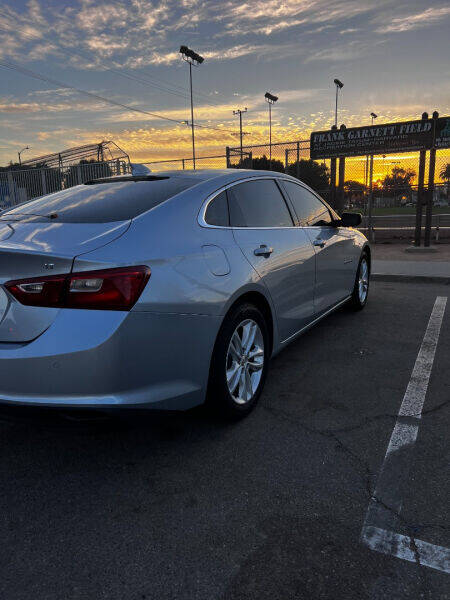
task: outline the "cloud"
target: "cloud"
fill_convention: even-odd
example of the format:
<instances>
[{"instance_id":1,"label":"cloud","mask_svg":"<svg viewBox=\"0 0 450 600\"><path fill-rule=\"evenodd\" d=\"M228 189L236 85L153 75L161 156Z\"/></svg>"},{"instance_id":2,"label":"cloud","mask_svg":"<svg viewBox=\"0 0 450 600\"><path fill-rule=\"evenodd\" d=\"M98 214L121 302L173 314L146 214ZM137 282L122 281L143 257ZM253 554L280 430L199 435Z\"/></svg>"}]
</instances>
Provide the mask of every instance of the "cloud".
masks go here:
<instances>
[{"instance_id":1,"label":"cloud","mask_svg":"<svg viewBox=\"0 0 450 600\"><path fill-rule=\"evenodd\" d=\"M358 40L354 40L344 45L336 45L322 49L310 55L305 59L305 63L308 63L316 61L328 61L332 62L347 61L357 59L365 55L370 51L373 51L374 46L381 44L381 41L373 43L362 42Z\"/></svg>"},{"instance_id":2,"label":"cloud","mask_svg":"<svg viewBox=\"0 0 450 600\"><path fill-rule=\"evenodd\" d=\"M221 8L221 13L216 18L224 23L225 31L218 35L230 35L263 34L268 36L289 28L301 26L309 27L314 24L331 22L337 24L342 21L347 21L359 15L373 11L375 7L373 3L366 0L255 0L249 2L240 2L233 0L224 3ZM385 4L387 0L381 0L381 4Z\"/></svg>"},{"instance_id":3,"label":"cloud","mask_svg":"<svg viewBox=\"0 0 450 600\"><path fill-rule=\"evenodd\" d=\"M292 46L296 45L298 52L298 43L286 44L286 39L262 40L282 35L285 30L301 27L306 34L311 33L311 25L333 26L374 9L373 2L366 0L256 0L249 1L227 0L220 2L204 1L154 0L80 0L55 11L43 10L38 0L31 0L23 11L6 6L0 13L0 26L9 30L8 38L2 42L2 55L21 60L36 60L51 56L57 57L59 48L67 49L69 56L63 54L65 62L80 69L98 69L106 60L108 65L118 68L138 69L150 65L170 65L179 60L178 45L174 43L172 32L181 31L188 39L194 33L201 35L203 40L201 51L209 60L230 60L251 55L259 56L265 49L271 57L292 55ZM243 37L239 43L230 44L226 38ZM227 40L220 43L216 40Z\"/></svg>"},{"instance_id":4,"label":"cloud","mask_svg":"<svg viewBox=\"0 0 450 600\"><path fill-rule=\"evenodd\" d=\"M376 32L384 34L389 33L404 32L413 30L428 26L449 16L450 14L450 6L444 6L442 7L434 7L429 8L424 11L406 16L397 17L392 19L388 24L380 26L376 30Z\"/></svg>"},{"instance_id":5,"label":"cloud","mask_svg":"<svg viewBox=\"0 0 450 600\"><path fill-rule=\"evenodd\" d=\"M42 114L53 113L66 112L70 114L77 111L99 111L99 103L95 102L63 102L59 103L41 102L20 102L14 101L8 98L0 98L0 113L7 114L23 114L44 113ZM102 103L102 108L104 108Z\"/></svg>"}]
</instances>

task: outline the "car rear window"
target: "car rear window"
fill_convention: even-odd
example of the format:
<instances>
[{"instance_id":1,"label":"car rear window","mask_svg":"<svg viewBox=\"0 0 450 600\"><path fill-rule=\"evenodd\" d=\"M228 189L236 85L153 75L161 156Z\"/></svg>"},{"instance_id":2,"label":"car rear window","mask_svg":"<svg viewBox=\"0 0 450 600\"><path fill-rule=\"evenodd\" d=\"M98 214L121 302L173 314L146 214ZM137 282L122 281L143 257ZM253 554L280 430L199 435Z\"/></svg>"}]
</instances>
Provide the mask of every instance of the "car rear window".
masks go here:
<instances>
[{"instance_id":1,"label":"car rear window","mask_svg":"<svg viewBox=\"0 0 450 600\"><path fill-rule=\"evenodd\" d=\"M55 222L78 223L96 223L129 220L162 203L178 193L196 185L199 181L193 178L185 177L168 177L164 179L149 181L121 181L77 186L42 197L2 213L1 218L19 219L28 216L34 220L45 221L51 219Z\"/></svg>"}]
</instances>

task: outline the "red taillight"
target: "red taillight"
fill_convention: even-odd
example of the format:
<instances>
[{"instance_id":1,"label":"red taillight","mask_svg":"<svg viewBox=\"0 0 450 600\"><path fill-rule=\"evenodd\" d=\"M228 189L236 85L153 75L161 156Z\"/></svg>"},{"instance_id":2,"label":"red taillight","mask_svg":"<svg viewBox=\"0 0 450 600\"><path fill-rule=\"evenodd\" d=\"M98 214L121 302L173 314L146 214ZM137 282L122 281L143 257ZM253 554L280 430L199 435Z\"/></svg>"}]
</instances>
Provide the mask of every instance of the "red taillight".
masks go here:
<instances>
[{"instance_id":1,"label":"red taillight","mask_svg":"<svg viewBox=\"0 0 450 600\"><path fill-rule=\"evenodd\" d=\"M150 269L145 266L136 266L83 272L10 281L4 284L9 291L20 303L31 306L66 308L78 308L108 310L130 310L136 302L150 277Z\"/></svg>"}]
</instances>

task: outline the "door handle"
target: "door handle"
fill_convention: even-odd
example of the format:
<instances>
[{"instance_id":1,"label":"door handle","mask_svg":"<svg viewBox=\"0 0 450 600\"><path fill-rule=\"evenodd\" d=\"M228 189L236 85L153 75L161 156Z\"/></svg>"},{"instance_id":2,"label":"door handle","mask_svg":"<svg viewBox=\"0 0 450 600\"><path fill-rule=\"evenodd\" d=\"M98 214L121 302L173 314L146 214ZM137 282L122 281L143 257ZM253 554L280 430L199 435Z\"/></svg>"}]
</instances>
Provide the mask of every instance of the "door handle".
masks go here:
<instances>
[{"instance_id":1,"label":"door handle","mask_svg":"<svg viewBox=\"0 0 450 600\"><path fill-rule=\"evenodd\" d=\"M263 256L268 257L273 252L273 248L268 246L264 244L263 244L259 246L261 247L255 249L254 251L254 255L257 256Z\"/></svg>"},{"instance_id":2,"label":"door handle","mask_svg":"<svg viewBox=\"0 0 450 600\"><path fill-rule=\"evenodd\" d=\"M326 241L321 239L317 239L313 241L313 246L319 247L322 248L326 245Z\"/></svg>"}]
</instances>

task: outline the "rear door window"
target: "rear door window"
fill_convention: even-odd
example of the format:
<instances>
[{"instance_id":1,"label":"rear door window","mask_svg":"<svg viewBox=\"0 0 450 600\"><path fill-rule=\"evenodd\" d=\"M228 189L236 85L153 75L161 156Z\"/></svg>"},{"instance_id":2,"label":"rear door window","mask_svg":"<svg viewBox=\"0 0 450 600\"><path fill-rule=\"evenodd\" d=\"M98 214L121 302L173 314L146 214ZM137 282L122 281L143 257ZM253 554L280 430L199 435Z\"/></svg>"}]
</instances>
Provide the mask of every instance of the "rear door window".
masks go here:
<instances>
[{"instance_id":1,"label":"rear door window","mask_svg":"<svg viewBox=\"0 0 450 600\"><path fill-rule=\"evenodd\" d=\"M199 183L198 179L183 177L168 177L163 179L142 181L122 181L84 185L57 192L32 201L2 213L0 219L20 219L29 215L32 219L45 222L50 219L54 222L79 223L97 223L129 220L158 205L182 191Z\"/></svg>"},{"instance_id":2,"label":"rear door window","mask_svg":"<svg viewBox=\"0 0 450 600\"><path fill-rule=\"evenodd\" d=\"M293 227L293 222L285 201L275 181L271 179L261 179L259 180L249 181L233 186L227 189L230 215L230 222L232 227L268 228L287 227Z\"/></svg>"}]
</instances>

